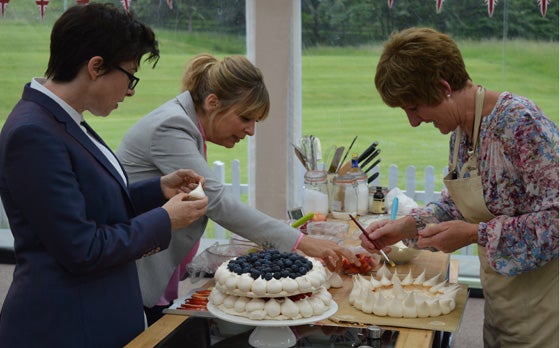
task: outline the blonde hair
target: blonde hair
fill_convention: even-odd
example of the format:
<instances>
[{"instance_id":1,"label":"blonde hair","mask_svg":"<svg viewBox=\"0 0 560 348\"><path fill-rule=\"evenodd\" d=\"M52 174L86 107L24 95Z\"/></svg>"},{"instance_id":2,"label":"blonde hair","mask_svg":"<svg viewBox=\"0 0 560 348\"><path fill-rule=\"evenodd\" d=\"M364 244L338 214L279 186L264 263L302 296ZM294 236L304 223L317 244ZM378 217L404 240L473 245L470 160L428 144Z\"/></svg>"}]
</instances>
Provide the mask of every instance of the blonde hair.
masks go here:
<instances>
[{"instance_id":1,"label":"blonde hair","mask_svg":"<svg viewBox=\"0 0 560 348\"><path fill-rule=\"evenodd\" d=\"M260 70L245 57L240 55L225 57L221 61L209 54L200 54L191 59L182 77L182 91L189 91L197 109L202 107L207 96L213 93L217 96L222 106L209 116L211 120L233 108L242 115L251 119L264 120L268 115L270 107L269 95Z\"/></svg>"},{"instance_id":2,"label":"blonde hair","mask_svg":"<svg viewBox=\"0 0 560 348\"><path fill-rule=\"evenodd\" d=\"M432 106L439 104L443 99L441 80L447 81L453 91L462 90L470 78L468 74L460 51L455 42L448 36L430 28L410 28L393 34L385 44L376 69L375 82L376 87L383 101L391 107L402 107L406 105L414 105L421 104Z\"/></svg>"}]
</instances>

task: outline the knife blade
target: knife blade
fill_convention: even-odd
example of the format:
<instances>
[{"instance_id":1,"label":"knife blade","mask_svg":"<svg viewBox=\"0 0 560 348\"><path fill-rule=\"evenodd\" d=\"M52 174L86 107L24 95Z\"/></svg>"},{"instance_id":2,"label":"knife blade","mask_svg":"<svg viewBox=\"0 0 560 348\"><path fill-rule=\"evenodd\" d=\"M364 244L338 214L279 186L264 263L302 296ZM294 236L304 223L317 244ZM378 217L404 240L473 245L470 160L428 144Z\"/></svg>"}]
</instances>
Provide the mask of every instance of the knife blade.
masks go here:
<instances>
[{"instance_id":1,"label":"knife blade","mask_svg":"<svg viewBox=\"0 0 560 348\"><path fill-rule=\"evenodd\" d=\"M375 150L378 145L378 143L379 142L375 141L358 157L358 162L360 163L365 159Z\"/></svg>"},{"instance_id":2,"label":"knife blade","mask_svg":"<svg viewBox=\"0 0 560 348\"><path fill-rule=\"evenodd\" d=\"M337 147L334 154L331 162L329 168L328 173L336 173L343 155L345 147L343 146L339 146L341 147Z\"/></svg>"},{"instance_id":3,"label":"knife blade","mask_svg":"<svg viewBox=\"0 0 560 348\"><path fill-rule=\"evenodd\" d=\"M378 156L381 151L381 149L376 149L372 154L363 161L360 165L361 168L365 167L368 163Z\"/></svg>"}]
</instances>

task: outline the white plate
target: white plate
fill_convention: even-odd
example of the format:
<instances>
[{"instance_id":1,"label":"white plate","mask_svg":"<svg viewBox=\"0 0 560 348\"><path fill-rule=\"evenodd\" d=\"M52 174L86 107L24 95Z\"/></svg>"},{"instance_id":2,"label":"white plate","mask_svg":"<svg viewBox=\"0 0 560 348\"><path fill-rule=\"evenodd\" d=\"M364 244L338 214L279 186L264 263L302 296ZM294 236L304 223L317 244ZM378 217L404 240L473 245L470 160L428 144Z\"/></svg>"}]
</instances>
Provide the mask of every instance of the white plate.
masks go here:
<instances>
[{"instance_id":1,"label":"white plate","mask_svg":"<svg viewBox=\"0 0 560 348\"><path fill-rule=\"evenodd\" d=\"M208 303L207 306L208 311L213 315L218 318L238 324L253 326L261 326L274 327L291 326L302 325L314 323L328 318L336 313L338 309L338 305L332 300L329 308L326 312L320 315L311 317L291 320L254 320L244 317L228 314L215 307L212 303Z\"/></svg>"},{"instance_id":2,"label":"white plate","mask_svg":"<svg viewBox=\"0 0 560 348\"><path fill-rule=\"evenodd\" d=\"M248 318L232 315L225 313L210 303L207 304L208 311L216 317L220 319L238 324L252 326L257 326L250 335L248 341L250 346L258 348L287 348L295 346L297 339L289 326L293 326L309 324L328 318L337 312L338 308L336 302L332 301L327 311L320 315L307 318L288 320L252 320Z\"/></svg>"}]
</instances>

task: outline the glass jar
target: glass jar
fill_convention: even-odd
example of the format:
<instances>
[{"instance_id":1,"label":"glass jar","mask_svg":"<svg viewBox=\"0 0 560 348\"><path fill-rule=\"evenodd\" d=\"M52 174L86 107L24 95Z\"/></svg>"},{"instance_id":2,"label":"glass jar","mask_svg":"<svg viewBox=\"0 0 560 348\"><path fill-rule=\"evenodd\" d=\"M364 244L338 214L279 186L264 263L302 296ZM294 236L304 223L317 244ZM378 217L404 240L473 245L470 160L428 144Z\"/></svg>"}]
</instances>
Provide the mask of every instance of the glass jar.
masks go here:
<instances>
[{"instance_id":1,"label":"glass jar","mask_svg":"<svg viewBox=\"0 0 560 348\"><path fill-rule=\"evenodd\" d=\"M358 161L358 155L353 153L352 158L352 165L350 169L347 174L355 178L356 182L357 198L358 196L357 207L357 215L365 215L368 213L369 203L368 205L369 193L369 189L367 183L367 175L363 172L359 166Z\"/></svg>"},{"instance_id":2,"label":"glass jar","mask_svg":"<svg viewBox=\"0 0 560 348\"><path fill-rule=\"evenodd\" d=\"M329 198L327 186L327 173L323 170L310 170L305 173L304 178L304 183L303 202L302 207L304 214L313 213L320 213L326 216L329 211Z\"/></svg>"},{"instance_id":3,"label":"glass jar","mask_svg":"<svg viewBox=\"0 0 560 348\"><path fill-rule=\"evenodd\" d=\"M350 175L345 175L341 176L333 177L330 205L331 214L336 218L349 219L348 214L356 215L357 211L358 198L357 193L357 186L356 179Z\"/></svg>"}]
</instances>

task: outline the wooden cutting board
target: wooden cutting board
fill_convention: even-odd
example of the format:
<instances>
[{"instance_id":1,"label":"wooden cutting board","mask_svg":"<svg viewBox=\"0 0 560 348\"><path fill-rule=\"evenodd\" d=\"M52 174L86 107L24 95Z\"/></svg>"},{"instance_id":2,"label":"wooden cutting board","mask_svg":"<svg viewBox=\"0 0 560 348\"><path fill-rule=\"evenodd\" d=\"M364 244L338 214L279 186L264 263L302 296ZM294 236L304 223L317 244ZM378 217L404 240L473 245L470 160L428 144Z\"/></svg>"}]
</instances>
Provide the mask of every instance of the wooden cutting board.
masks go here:
<instances>
[{"instance_id":1,"label":"wooden cutting board","mask_svg":"<svg viewBox=\"0 0 560 348\"><path fill-rule=\"evenodd\" d=\"M333 296L339 307L338 311L326 321L322 321L321 324L328 325L358 325L363 326L372 325L401 327L439 331L454 332L458 329L463 313L468 293L468 287L465 285L461 285L456 298L456 308L449 314L436 317L422 318L404 318L382 317L371 314L366 314L350 305L348 298L352 288L352 276L343 276L344 283L342 288L332 288L329 290ZM449 254L438 252L422 251L410 264L397 265L397 271L402 279L411 270L414 277L418 276L422 271L426 270L426 279L429 279L438 274L442 275L442 281L446 276L449 263ZM388 268L394 273L394 268Z\"/></svg>"}]
</instances>

